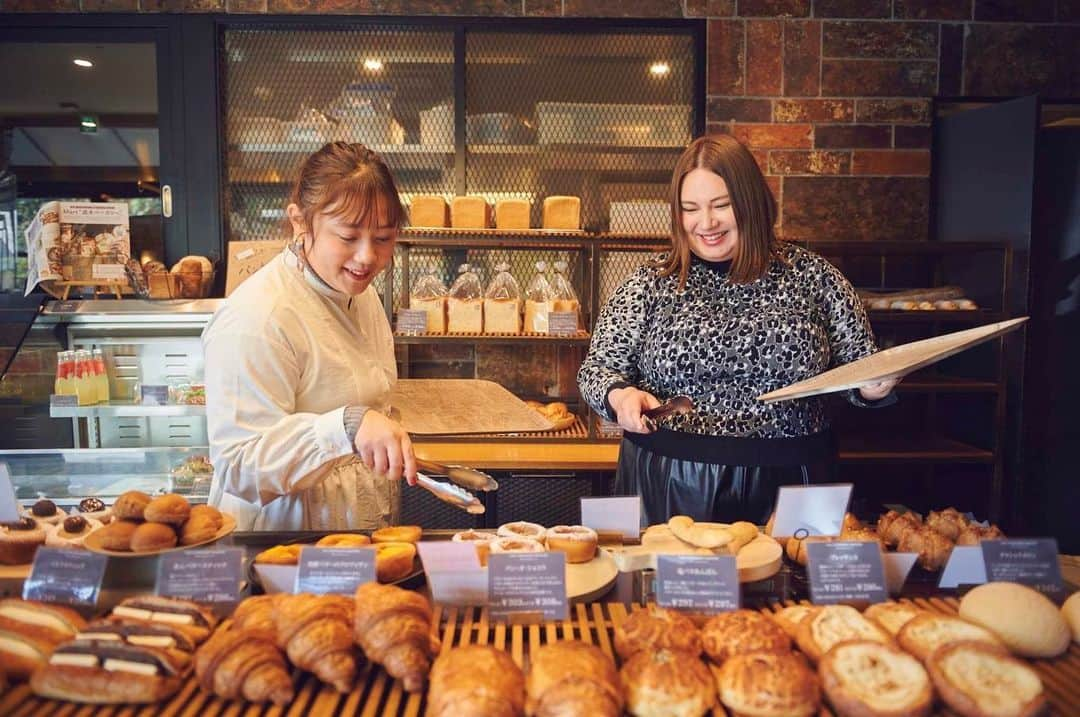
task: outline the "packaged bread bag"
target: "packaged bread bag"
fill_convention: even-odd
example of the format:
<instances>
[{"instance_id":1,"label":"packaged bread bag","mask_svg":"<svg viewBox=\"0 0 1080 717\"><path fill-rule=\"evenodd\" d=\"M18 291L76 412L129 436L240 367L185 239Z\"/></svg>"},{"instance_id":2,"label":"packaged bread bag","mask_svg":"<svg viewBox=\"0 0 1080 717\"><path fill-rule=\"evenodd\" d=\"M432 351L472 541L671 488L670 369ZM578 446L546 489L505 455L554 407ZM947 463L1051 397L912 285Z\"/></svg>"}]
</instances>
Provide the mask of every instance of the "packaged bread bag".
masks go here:
<instances>
[{"instance_id":1,"label":"packaged bread bag","mask_svg":"<svg viewBox=\"0 0 1080 717\"><path fill-rule=\"evenodd\" d=\"M577 294L568 277L569 267L567 261L560 260L553 263L555 272L551 283L553 295L552 306L552 311L559 312L574 313L577 317L577 323L579 328L581 327L580 304Z\"/></svg>"},{"instance_id":2,"label":"packaged bread bag","mask_svg":"<svg viewBox=\"0 0 1080 717\"><path fill-rule=\"evenodd\" d=\"M506 262L495 265L496 273L489 284L484 297L484 334L521 334L521 311L522 305L520 285L509 272L509 266Z\"/></svg>"},{"instance_id":3,"label":"packaged bread bag","mask_svg":"<svg viewBox=\"0 0 1080 717\"><path fill-rule=\"evenodd\" d=\"M447 288L438 275L436 267L430 267L415 282L410 293L410 309L426 311L427 317L427 334L445 334L447 330Z\"/></svg>"},{"instance_id":4,"label":"packaged bread bag","mask_svg":"<svg viewBox=\"0 0 1080 717\"><path fill-rule=\"evenodd\" d=\"M554 293L551 284L546 277L547 264L543 261L538 261L534 264L536 272L528 284L525 291L525 308L524 331L528 333L548 333L549 325L549 316L553 306Z\"/></svg>"},{"instance_id":5,"label":"packaged bread bag","mask_svg":"<svg viewBox=\"0 0 1080 717\"><path fill-rule=\"evenodd\" d=\"M458 276L451 287L447 301L448 319L448 333L483 333L483 292L479 276L469 264L462 264L458 270Z\"/></svg>"}]
</instances>

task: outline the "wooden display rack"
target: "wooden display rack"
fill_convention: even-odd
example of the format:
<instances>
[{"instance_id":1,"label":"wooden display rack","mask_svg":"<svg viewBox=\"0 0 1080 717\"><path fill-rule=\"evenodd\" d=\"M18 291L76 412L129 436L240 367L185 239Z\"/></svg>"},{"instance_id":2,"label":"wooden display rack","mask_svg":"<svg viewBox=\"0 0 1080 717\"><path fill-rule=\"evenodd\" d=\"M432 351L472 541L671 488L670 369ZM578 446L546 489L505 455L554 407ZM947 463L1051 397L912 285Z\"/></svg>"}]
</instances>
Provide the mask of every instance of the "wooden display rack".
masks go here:
<instances>
[{"instance_id":1,"label":"wooden display rack","mask_svg":"<svg viewBox=\"0 0 1080 717\"><path fill-rule=\"evenodd\" d=\"M418 717L423 714L424 695L405 692L400 681L391 679L381 667L365 666L353 690L344 695L307 673L300 674L293 703L285 708L225 700L210 695L200 689L193 675L169 701L160 704L125 706L85 706L34 697L25 684L17 685L0 698L0 714L24 717L57 717L102 715L132 717L199 717L275 715L308 715L315 717L358 714L362 717ZM622 603L594 603L573 605L568 620L530 625L512 625L490 621L487 608L435 608L435 620L443 651L470 644L489 645L508 651L519 666L526 670L530 654L546 643L574 639L596 645L614 659L613 630L629 613ZM1042 679L1053 715L1073 715L1080 704L1080 645L1073 643L1066 654L1053 660L1027 660ZM956 615L960 603L955 597L904 599L899 602L943 614ZM794 603L775 603L761 611L767 614ZM822 717L834 715L826 705L818 714ZM713 717L725 715L723 709L714 709ZM948 715L939 703L935 714Z\"/></svg>"},{"instance_id":2,"label":"wooden display rack","mask_svg":"<svg viewBox=\"0 0 1080 717\"><path fill-rule=\"evenodd\" d=\"M123 299L123 290L127 285L126 280L58 280L53 282L54 287L62 289L59 299L63 301L68 300L70 292L73 287L93 287L95 297L101 294L112 294L118 299Z\"/></svg>"}]
</instances>

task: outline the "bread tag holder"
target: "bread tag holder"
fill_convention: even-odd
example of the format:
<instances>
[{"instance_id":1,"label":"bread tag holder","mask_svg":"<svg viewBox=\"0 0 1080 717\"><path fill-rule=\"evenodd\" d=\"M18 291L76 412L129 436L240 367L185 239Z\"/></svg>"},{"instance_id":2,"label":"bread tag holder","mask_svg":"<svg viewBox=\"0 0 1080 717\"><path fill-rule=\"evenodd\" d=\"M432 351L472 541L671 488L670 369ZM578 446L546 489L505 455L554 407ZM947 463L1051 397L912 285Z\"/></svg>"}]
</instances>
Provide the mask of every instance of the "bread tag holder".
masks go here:
<instances>
[{"instance_id":1,"label":"bread tag holder","mask_svg":"<svg viewBox=\"0 0 1080 717\"><path fill-rule=\"evenodd\" d=\"M869 604L883 602L889 599L880 545L875 541L839 541L807 543L808 573L811 601L815 604Z\"/></svg>"},{"instance_id":2,"label":"bread tag holder","mask_svg":"<svg viewBox=\"0 0 1080 717\"><path fill-rule=\"evenodd\" d=\"M294 593L334 594L353 595L359 585L376 580L375 551L369 548L339 548L307 546L301 548L294 589Z\"/></svg>"},{"instance_id":3,"label":"bread tag holder","mask_svg":"<svg viewBox=\"0 0 1080 717\"><path fill-rule=\"evenodd\" d=\"M39 547L36 552L29 576L24 582L22 595L25 600L64 604L91 611L96 605L107 562L106 556L79 549L66 549Z\"/></svg>"},{"instance_id":4,"label":"bread tag holder","mask_svg":"<svg viewBox=\"0 0 1080 717\"><path fill-rule=\"evenodd\" d=\"M199 550L190 550L163 554L159 557L156 590L157 595L190 600L211 606L217 614L227 614L238 601L242 583L244 552L242 548L215 548Z\"/></svg>"},{"instance_id":5,"label":"bread tag holder","mask_svg":"<svg viewBox=\"0 0 1080 717\"><path fill-rule=\"evenodd\" d=\"M621 543L625 541L635 542L639 541L641 530L641 500L639 496L619 496L603 498L580 498L581 524L596 531L604 543L613 542Z\"/></svg>"},{"instance_id":6,"label":"bread tag holder","mask_svg":"<svg viewBox=\"0 0 1080 717\"><path fill-rule=\"evenodd\" d=\"M542 621L565 620L569 614L566 581L565 553L555 551L540 553L502 553L490 554L488 558L488 603L492 620L514 623L534 623Z\"/></svg>"},{"instance_id":7,"label":"bread tag holder","mask_svg":"<svg viewBox=\"0 0 1080 717\"><path fill-rule=\"evenodd\" d=\"M776 511L771 534L777 536L803 538L813 535L834 536L840 534L852 494L853 483L807 486L780 486L778 495Z\"/></svg>"},{"instance_id":8,"label":"bread tag holder","mask_svg":"<svg viewBox=\"0 0 1080 717\"><path fill-rule=\"evenodd\" d=\"M657 560L657 570L654 582L656 601L660 606L708 613L736 610L740 605L740 586L735 556L686 556L658 555Z\"/></svg>"},{"instance_id":9,"label":"bread tag holder","mask_svg":"<svg viewBox=\"0 0 1080 717\"><path fill-rule=\"evenodd\" d=\"M986 568L981 546L954 546L939 579L938 587L942 589L954 589L964 585L977 585L987 582Z\"/></svg>"},{"instance_id":10,"label":"bread tag holder","mask_svg":"<svg viewBox=\"0 0 1080 717\"><path fill-rule=\"evenodd\" d=\"M1058 556L1058 544L1054 538L1025 538L1017 539L983 540L980 545L988 582L1013 582L1027 585L1053 599L1063 599L1068 596L1063 583Z\"/></svg>"},{"instance_id":11,"label":"bread tag holder","mask_svg":"<svg viewBox=\"0 0 1080 717\"><path fill-rule=\"evenodd\" d=\"M423 335L427 333L428 323L428 316L427 312L421 309L399 309L397 317L397 322L396 333L407 335Z\"/></svg>"},{"instance_id":12,"label":"bread tag holder","mask_svg":"<svg viewBox=\"0 0 1080 717\"><path fill-rule=\"evenodd\" d=\"M433 600L437 603L447 605L481 605L487 601L488 578L487 571L481 567L475 545L467 542L439 541L419 542L417 548L432 595Z\"/></svg>"},{"instance_id":13,"label":"bread tag holder","mask_svg":"<svg viewBox=\"0 0 1080 717\"><path fill-rule=\"evenodd\" d=\"M558 336L573 336L577 334L579 325L579 320L577 312L559 312L553 311L548 314L548 334Z\"/></svg>"},{"instance_id":14,"label":"bread tag holder","mask_svg":"<svg viewBox=\"0 0 1080 717\"><path fill-rule=\"evenodd\" d=\"M5 463L0 463L0 523L16 523L20 518L15 494L8 467Z\"/></svg>"}]
</instances>

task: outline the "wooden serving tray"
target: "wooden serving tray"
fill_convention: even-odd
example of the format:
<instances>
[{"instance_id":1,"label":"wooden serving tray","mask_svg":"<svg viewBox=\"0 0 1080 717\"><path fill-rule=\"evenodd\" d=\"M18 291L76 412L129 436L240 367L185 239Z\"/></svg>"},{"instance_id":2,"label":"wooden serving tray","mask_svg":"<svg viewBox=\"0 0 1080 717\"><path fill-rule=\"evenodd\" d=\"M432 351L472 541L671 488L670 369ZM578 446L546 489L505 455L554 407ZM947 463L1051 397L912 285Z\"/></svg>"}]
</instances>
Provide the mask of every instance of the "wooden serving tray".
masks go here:
<instances>
[{"instance_id":1,"label":"wooden serving tray","mask_svg":"<svg viewBox=\"0 0 1080 717\"><path fill-rule=\"evenodd\" d=\"M176 717L284 717L350 715L365 717L419 717L423 714L424 696L405 692L400 681L390 679L380 667L364 668L354 690L343 695L305 672L298 677L296 698L286 709L219 699L202 691L190 676L178 693L165 703L128 706L84 706L34 697L23 683L0 696L0 714L15 717ZM569 620L524 626L490 622L487 608L435 608L435 619L444 652L455 646L484 643L509 652L518 665L527 670L530 653L548 642L576 639L596 645L613 658L613 629L628 616L628 609L620 603L592 603L572 606ZM1080 645L1073 643L1066 654L1053 660L1028 661L1041 677L1048 696L1052 715L1060 717L1077 714L1080 709ZM956 598L930 598L899 601L942 614L956 615L959 603ZM793 603L787 601L761 610L767 614ZM935 715L953 715L938 705ZM834 714L825 706L819 717L830 717ZM725 711L716 708L712 717L723 717Z\"/></svg>"},{"instance_id":2,"label":"wooden serving tray","mask_svg":"<svg viewBox=\"0 0 1080 717\"><path fill-rule=\"evenodd\" d=\"M552 424L504 387L492 381L475 379L399 379L392 391L390 399L392 414L409 433L424 435L488 434L541 432L553 430Z\"/></svg>"}]
</instances>

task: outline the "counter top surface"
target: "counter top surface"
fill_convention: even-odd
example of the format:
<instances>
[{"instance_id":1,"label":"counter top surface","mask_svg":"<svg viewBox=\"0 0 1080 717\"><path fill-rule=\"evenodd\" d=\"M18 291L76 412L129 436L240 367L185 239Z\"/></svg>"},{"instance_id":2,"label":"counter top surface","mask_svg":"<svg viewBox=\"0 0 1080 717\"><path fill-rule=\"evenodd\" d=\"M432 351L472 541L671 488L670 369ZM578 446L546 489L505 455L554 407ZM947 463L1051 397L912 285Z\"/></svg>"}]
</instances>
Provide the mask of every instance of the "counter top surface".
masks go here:
<instances>
[{"instance_id":1,"label":"counter top surface","mask_svg":"<svg viewBox=\"0 0 1080 717\"><path fill-rule=\"evenodd\" d=\"M414 447L417 457L437 463L466 465L476 468L494 470L614 470L617 464L619 449L619 442L515 442L511 439L484 439L444 441L436 440L414 440Z\"/></svg>"}]
</instances>

